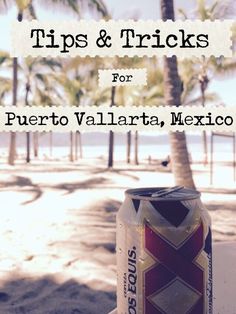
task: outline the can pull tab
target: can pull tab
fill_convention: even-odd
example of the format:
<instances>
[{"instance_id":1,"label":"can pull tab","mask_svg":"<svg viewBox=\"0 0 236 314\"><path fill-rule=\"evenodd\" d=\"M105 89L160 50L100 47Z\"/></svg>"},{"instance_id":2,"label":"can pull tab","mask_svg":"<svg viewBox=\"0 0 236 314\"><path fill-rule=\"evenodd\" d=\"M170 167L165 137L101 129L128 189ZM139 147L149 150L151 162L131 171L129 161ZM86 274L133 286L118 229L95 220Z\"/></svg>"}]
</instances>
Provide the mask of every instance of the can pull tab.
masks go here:
<instances>
[{"instance_id":1,"label":"can pull tab","mask_svg":"<svg viewBox=\"0 0 236 314\"><path fill-rule=\"evenodd\" d=\"M169 194L180 190L184 188L184 186L176 186L174 187L165 189L161 189L161 190L152 194L151 197L161 197Z\"/></svg>"}]
</instances>

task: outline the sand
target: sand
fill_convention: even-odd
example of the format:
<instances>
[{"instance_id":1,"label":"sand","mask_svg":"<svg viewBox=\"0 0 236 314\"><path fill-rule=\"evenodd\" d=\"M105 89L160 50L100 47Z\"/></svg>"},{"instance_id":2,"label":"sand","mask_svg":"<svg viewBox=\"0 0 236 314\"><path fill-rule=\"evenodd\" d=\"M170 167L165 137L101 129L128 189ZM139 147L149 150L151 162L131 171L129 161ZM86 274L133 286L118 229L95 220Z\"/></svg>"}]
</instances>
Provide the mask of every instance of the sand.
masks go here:
<instances>
[{"instance_id":1,"label":"sand","mask_svg":"<svg viewBox=\"0 0 236 314\"><path fill-rule=\"evenodd\" d=\"M67 314L105 314L115 308L116 302L115 215L122 201L124 190L131 187L169 185L175 184L170 170L163 169L154 163L150 166L146 163L139 166L128 166L123 162L117 163L113 171L107 171L105 159L87 159L71 164L64 161L34 161L32 165L26 165L20 161L15 167L6 166L3 162L0 166L0 196L1 210L0 229L1 237L0 260L0 313ZM208 208L213 221L213 238L215 242L236 241L236 185L233 181L231 169L227 165L223 164L217 166L214 178L215 186L209 186L209 169L199 164L193 165L197 187L202 191L202 199Z\"/></svg>"}]
</instances>

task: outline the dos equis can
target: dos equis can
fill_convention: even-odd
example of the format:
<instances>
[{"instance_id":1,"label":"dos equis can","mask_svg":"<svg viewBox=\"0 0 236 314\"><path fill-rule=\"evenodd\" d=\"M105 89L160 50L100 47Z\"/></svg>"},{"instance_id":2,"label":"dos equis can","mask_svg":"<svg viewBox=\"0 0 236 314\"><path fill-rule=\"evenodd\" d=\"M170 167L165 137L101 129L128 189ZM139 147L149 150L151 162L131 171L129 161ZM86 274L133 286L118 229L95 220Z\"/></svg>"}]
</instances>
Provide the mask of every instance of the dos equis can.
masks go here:
<instances>
[{"instance_id":1,"label":"dos equis can","mask_svg":"<svg viewBox=\"0 0 236 314\"><path fill-rule=\"evenodd\" d=\"M199 192L182 187L173 188L149 188L131 189L126 191L126 198L117 215L117 269L118 273L117 294L117 314L212 314L212 263L210 217L201 202Z\"/></svg>"}]
</instances>

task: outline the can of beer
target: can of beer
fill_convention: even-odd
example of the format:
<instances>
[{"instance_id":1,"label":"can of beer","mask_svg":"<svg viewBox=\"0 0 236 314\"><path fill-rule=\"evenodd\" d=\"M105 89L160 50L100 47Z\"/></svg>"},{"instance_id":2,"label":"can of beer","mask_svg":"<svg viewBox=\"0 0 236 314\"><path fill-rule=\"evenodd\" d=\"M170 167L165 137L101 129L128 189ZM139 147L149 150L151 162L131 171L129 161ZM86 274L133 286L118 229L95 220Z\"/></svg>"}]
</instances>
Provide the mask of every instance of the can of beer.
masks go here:
<instances>
[{"instance_id":1,"label":"can of beer","mask_svg":"<svg viewBox=\"0 0 236 314\"><path fill-rule=\"evenodd\" d=\"M147 188L131 189L126 191L126 198L117 215L117 314L213 314L212 295L212 261L210 216L201 202L199 192L178 186L171 188Z\"/></svg>"}]
</instances>

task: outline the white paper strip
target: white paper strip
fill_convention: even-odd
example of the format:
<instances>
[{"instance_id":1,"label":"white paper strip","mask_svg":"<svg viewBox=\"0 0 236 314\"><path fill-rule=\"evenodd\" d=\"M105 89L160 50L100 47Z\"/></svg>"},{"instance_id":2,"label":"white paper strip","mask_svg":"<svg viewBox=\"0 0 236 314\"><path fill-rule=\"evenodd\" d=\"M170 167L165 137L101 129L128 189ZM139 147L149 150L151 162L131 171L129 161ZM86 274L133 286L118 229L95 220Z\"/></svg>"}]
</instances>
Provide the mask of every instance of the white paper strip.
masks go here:
<instances>
[{"instance_id":1,"label":"white paper strip","mask_svg":"<svg viewBox=\"0 0 236 314\"><path fill-rule=\"evenodd\" d=\"M41 22L33 21L13 22L11 36L12 34L12 48L11 55L24 57L29 56L40 56L45 57L49 55L53 57L59 56L63 57L68 56L89 56L93 57L97 55L102 57L109 56L145 56L169 56L176 55L180 58L190 58L193 56L200 57L204 54L207 58L212 55L218 57L222 55L226 57L232 57L232 52L231 29L233 22L229 20L221 21L201 21L197 20L175 21L176 22L168 21L164 22L160 20L154 21L113 21L115 20L103 21L86 20L78 21Z\"/></svg>"},{"instance_id":2,"label":"white paper strip","mask_svg":"<svg viewBox=\"0 0 236 314\"><path fill-rule=\"evenodd\" d=\"M215 131L235 132L236 128L236 108L214 107L210 109L196 106L194 107L142 107L103 107L105 106L97 107L94 106L90 107L55 107L16 107L8 106L6 107L0 107L0 131L50 131L63 132L80 130L81 131L103 131L112 130L122 132L126 132L129 130L137 130L157 132L162 131L200 131L204 130Z\"/></svg>"},{"instance_id":3,"label":"white paper strip","mask_svg":"<svg viewBox=\"0 0 236 314\"><path fill-rule=\"evenodd\" d=\"M147 70L145 69L109 69L107 70L99 70L98 72L99 76L98 85L101 87L119 86L140 85L147 85Z\"/></svg>"}]
</instances>

